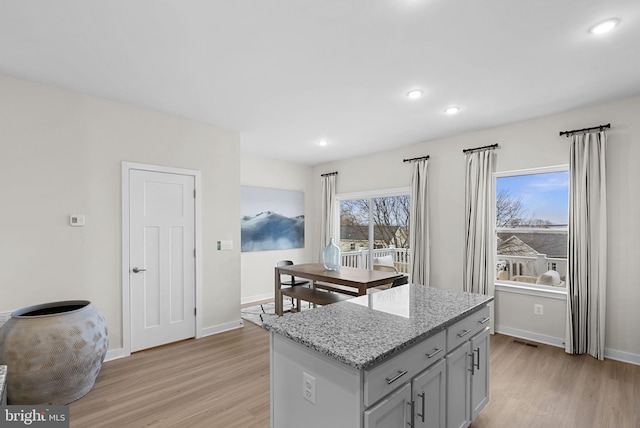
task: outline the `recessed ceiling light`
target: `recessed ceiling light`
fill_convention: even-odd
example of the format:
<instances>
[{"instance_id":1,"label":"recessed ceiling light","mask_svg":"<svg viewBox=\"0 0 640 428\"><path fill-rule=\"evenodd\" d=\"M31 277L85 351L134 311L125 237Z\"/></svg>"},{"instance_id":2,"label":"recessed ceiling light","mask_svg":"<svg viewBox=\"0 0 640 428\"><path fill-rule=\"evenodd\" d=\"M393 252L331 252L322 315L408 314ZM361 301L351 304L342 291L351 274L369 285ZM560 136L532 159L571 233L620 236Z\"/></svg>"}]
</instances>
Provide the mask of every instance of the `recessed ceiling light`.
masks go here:
<instances>
[{"instance_id":1,"label":"recessed ceiling light","mask_svg":"<svg viewBox=\"0 0 640 428\"><path fill-rule=\"evenodd\" d=\"M321 140L319 140L318 143L319 146L326 146L328 145L328 141L323 139Z\"/></svg>"},{"instance_id":2,"label":"recessed ceiling light","mask_svg":"<svg viewBox=\"0 0 640 428\"><path fill-rule=\"evenodd\" d=\"M445 109L445 113L451 115L455 114L459 112L460 108L456 106L452 106Z\"/></svg>"},{"instance_id":3,"label":"recessed ceiling light","mask_svg":"<svg viewBox=\"0 0 640 428\"><path fill-rule=\"evenodd\" d=\"M409 91L407 94L408 97L412 99L416 99L420 98L423 94L423 91L419 89L416 89Z\"/></svg>"},{"instance_id":4,"label":"recessed ceiling light","mask_svg":"<svg viewBox=\"0 0 640 428\"><path fill-rule=\"evenodd\" d=\"M618 25L619 21L618 19L610 19L596 25L589 30L593 34L598 35L607 33L612 30L612 29Z\"/></svg>"}]
</instances>

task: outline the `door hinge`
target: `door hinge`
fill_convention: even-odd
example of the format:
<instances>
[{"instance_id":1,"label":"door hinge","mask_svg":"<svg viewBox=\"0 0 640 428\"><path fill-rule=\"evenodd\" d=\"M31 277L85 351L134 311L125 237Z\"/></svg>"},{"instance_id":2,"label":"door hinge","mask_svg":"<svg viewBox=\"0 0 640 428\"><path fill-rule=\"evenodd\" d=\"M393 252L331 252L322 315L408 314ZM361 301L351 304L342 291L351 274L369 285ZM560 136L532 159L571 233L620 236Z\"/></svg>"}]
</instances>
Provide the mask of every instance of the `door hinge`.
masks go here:
<instances>
[{"instance_id":1,"label":"door hinge","mask_svg":"<svg viewBox=\"0 0 640 428\"><path fill-rule=\"evenodd\" d=\"M193 252L193 256L195 259L196 255L196 249L194 249Z\"/></svg>"},{"instance_id":2,"label":"door hinge","mask_svg":"<svg viewBox=\"0 0 640 428\"><path fill-rule=\"evenodd\" d=\"M196 190L194 189L193 193L193 197L196 198Z\"/></svg>"},{"instance_id":3,"label":"door hinge","mask_svg":"<svg viewBox=\"0 0 640 428\"><path fill-rule=\"evenodd\" d=\"M197 314L197 308L194 308L194 316L198 315Z\"/></svg>"}]
</instances>

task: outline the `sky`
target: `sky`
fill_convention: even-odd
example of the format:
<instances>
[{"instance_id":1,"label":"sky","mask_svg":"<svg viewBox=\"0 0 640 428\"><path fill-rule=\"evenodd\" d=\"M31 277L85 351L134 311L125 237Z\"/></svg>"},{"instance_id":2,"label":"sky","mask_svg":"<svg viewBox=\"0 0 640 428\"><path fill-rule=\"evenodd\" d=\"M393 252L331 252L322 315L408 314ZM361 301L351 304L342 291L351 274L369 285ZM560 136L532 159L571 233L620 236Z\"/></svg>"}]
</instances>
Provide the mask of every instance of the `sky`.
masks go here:
<instances>
[{"instance_id":1,"label":"sky","mask_svg":"<svg viewBox=\"0 0 640 428\"><path fill-rule=\"evenodd\" d=\"M241 216L254 216L262 212L271 211L289 217L294 217L304 215L304 193L300 191L292 191L257 187L247 186L241 186Z\"/></svg>"},{"instance_id":2,"label":"sky","mask_svg":"<svg viewBox=\"0 0 640 428\"><path fill-rule=\"evenodd\" d=\"M503 177L496 178L496 195L502 190L508 190L511 196L521 197L525 211L525 217L536 219L548 220L554 224L561 224L566 225L568 221L568 204L569 176L568 171Z\"/></svg>"}]
</instances>

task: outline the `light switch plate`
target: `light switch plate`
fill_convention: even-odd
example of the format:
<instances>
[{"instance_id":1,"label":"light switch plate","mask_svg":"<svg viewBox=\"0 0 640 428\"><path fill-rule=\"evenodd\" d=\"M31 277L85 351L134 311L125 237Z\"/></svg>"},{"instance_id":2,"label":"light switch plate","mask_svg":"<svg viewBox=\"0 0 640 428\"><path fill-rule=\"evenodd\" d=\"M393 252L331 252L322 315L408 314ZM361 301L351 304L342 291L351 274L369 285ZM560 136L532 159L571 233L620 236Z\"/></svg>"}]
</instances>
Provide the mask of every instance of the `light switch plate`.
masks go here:
<instances>
[{"instance_id":1,"label":"light switch plate","mask_svg":"<svg viewBox=\"0 0 640 428\"><path fill-rule=\"evenodd\" d=\"M70 226L77 227L86 225L85 224L85 216L83 215L70 215L69 218L69 222Z\"/></svg>"},{"instance_id":2,"label":"light switch plate","mask_svg":"<svg viewBox=\"0 0 640 428\"><path fill-rule=\"evenodd\" d=\"M233 241L229 240L223 240L217 242L217 249L223 251L229 251L233 249Z\"/></svg>"}]
</instances>

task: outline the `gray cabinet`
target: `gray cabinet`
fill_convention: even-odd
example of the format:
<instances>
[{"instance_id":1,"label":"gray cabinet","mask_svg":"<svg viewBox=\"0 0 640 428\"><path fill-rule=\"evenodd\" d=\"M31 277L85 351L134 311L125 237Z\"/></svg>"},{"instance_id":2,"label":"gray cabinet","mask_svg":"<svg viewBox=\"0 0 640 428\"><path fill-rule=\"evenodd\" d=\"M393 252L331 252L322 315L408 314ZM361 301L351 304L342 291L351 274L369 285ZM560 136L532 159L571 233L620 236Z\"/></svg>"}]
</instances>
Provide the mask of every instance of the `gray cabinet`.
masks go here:
<instances>
[{"instance_id":1,"label":"gray cabinet","mask_svg":"<svg viewBox=\"0 0 640 428\"><path fill-rule=\"evenodd\" d=\"M297 428L303 420L306 428L325 428L331 426L350 428L456 428L467 427L488 400L489 379L488 374L489 333L486 327L489 312L486 306L423 340L419 340L400 352L367 369L355 369L276 333L271 332L271 392L272 396L271 427L276 428ZM313 397L307 396L305 376L314 378Z\"/></svg>"},{"instance_id":2,"label":"gray cabinet","mask_svg":"<svg viewBox=\"0 0 640 428\"><path fill-rule=\"evenodd\" d=\"M471 422L470 415L470 396L471 386L470 367L471 363L470 354L470 344L468 340L446 356L447 384L447 428L463 428L468 426Z\"/></svg>"},{"instance_id":3,"label":"gray cabinet","mask_svg":"<svg viewBox=\"0 0 640 428\"><path fill-rule=\"evenodd\" d=\"M364 428L378 428L401 427L406 427L410 425L411 411L411 386L407 383L396 391L390 394L377 404L364 412Z\"/></svg>"},{"instance_id":4,"label":"gray cabinet","mask_svg":"<svg viewBox=\"0 0 640 428\"><path fill-rule=\"evenodd\" d=\"M447 332L447 348L449 352L446 357L447 383L447 428L465 428L471 423L488 402L489 392L489 341L490 333L488 325L489 317L489 308L485 307L480 311L460 321L449 328Z\"/></svg>"},{"instance_id":5,"label":"gray cabinet","mask_svg":"<svg viewBox=\"0 0 640 428\"><path fill-rule=\"evenodd\" d=\"M446 363L443 357L438 362L415 377L412 381L412 392L414 428L446 428Z\"/></svg>"},{"instance_id":6,"label":"gray cabinet","mask_svg":"<svg viewBox=\"0 0 640 428\"><path fill-rule=\"evenodd\" d=\"M472 356L471 387L471 420L474 420L483 408L485 407L489 400L489 367L490 345L490 333L488 327L470 340Z\"/></svg>"},{"instance_id":7,"label":"gray cabinet","mask_svg":"<svg viewBox=\"0 0 640 428\"><path fill-rule=\"evenodd\" d=\"M444 421L445 373L444 354L446 350L446 333L443 331L418 344L390 360L364 372L364 404L372 407L364 412L364 427L430 427L445 428L438 421ZM401 403L405 403L404 412L400 412ZM403 392L400 397L395 390ZM432 417L438 424L432 424ZM381 397L383 400L375 404Z\"/></svg>"}]
</instances>

